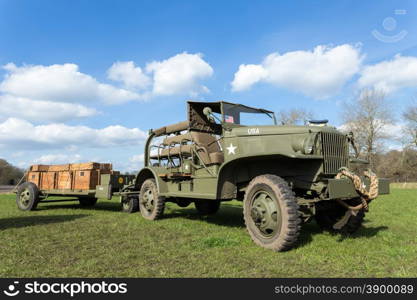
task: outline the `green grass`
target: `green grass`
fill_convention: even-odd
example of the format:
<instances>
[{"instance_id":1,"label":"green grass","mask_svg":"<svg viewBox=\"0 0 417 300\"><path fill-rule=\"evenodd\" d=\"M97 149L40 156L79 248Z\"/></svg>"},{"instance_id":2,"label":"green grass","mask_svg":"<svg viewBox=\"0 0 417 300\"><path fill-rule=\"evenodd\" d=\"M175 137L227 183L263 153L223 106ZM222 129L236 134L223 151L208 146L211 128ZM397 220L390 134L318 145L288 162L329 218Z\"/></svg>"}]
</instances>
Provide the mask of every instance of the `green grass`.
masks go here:
<instances>
[{"instance_id":1,"label":"green grass","mask_svg":"<svg viewBox=\"0 0 417 300\"><path fill-rule=\"evenodd\" d=\"M80 208L76 202L41 203L35 212L21 212L16 207L13 195L0 195L0 277L125 277L361 277L417 277L417 190L395 189L391 195L380 197L372 203L363 228L353 235L348 237L322 232L313 221L303 226L298 247L288 252L278 253L258 247L251 241L242 221L242 208L239 202L224 203L218 214L208 217L199 216L193 207L181 208L169 203L164 219L154 222L144 220L138 213L126 214L119 211L119 205L116 200L110 201L102 200L92 209Z\"/></svg>"},{"instance_id":2,"label":"green grass","mask_svg":"<svg viewBox=\"0 0 417 300\"><path fill-rule=\"evenodd\" d=\"M395 189L399 188L412 189L417 189L417 182L396 182L394 183L390 183L390 188L394 188Z\"/></svg>"}]
</instances>

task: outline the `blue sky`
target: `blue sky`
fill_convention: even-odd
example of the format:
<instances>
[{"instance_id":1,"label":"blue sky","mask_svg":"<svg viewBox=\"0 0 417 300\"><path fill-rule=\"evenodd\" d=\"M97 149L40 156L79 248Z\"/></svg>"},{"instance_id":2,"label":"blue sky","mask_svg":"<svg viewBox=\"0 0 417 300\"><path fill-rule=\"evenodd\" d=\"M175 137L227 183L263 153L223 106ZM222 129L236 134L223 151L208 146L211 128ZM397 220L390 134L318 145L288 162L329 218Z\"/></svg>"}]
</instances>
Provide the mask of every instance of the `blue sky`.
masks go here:
<instances>
[{"instance_id":1,"label":"blue sky","mask_svg":"<svg viewBox=\"0 0 417 300\"><path fill-rule=\"evenodd\" d=\"M47 163L96 160L113 162L117 168L124 170L139 169L144 135L150 129L185 119L185 101L189 99L202 100L226 100L275 110L301 107L313 112L316 118L328 118L333 125L339 126L341 105L354 97L362 87L384 87L397 118L413 100L417 86L417 34L416 1L260 1L61 1L26 1L0 0L0 82L0 156L22 167L35 162ZM389 38L406 31L400 40L390 43L375 37L374 29ZM176 74L183 65L188 75ZM21 131L18 137L11 136L12 129ZM269 62L265 58L275 53ZM113 77L109 75L113 64Z\"/></svg>"}]
</instances>

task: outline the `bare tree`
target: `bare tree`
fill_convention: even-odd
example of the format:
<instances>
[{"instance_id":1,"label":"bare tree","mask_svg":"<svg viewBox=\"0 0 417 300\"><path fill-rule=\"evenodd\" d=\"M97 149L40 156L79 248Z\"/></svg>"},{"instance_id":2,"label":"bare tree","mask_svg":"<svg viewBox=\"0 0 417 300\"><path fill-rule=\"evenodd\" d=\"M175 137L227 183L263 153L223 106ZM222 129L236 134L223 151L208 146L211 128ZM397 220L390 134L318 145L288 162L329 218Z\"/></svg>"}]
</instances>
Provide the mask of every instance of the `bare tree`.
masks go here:
<instances>
[{"instance_id":1,"label":"bare tree","mask_svg":"<svg viewBox=\"0 0 417 300\"><path fill-rule=\"evenodd\" d=\"M390 138L385 129L387 125L393 124L393 116L385 100L385 94L381 91L370 89L364 89L354 101L350 103L346 103L342 112L342 116L344 123L343 129L354 134L355 142L360 156L366 159L371 163L371 167L374 167L374 157L378 150L382 150L382 140Z\"/></svg>"},{"instance_id":2,"label":"bare tree","mask_svg":"<svg viewBox=\"0 0 417 300\"><path fill-rule=\"evenodd\" d=\"M404 131L406 140L406 142L408 146L417 147L417 99L415 104L410 107L403 113L403 117L404 117L406 123Z\"/></svg>"},{"instance_id":3,"label":"bare tree","mask_svg":"<svg viewBox=\"0 0 417 300\"><path fill-rule=\"evenodd\" d=\"M313 114L310 112L300 108L296 109L284 110L279 111L277 118L278 118L278 122L284 125L291 125L304 124L309 120L313 118Z\"/></svg>"}]
</instances>

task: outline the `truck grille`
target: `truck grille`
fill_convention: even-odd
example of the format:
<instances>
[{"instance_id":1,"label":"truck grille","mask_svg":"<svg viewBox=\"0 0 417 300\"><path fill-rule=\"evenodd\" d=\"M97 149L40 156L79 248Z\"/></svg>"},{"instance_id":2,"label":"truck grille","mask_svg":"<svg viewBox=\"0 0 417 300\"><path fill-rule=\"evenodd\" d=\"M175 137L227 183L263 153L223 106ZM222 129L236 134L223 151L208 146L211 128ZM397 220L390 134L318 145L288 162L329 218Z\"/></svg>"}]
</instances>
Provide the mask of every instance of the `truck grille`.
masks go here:
<instances>
[{"instance_id":1,"label":"truck grille","mask_svg":"<svg viewBox=\"0 0 417 300\"><path fill-rule=\"evenodd\" d=\"M324 158L324 166L323 166L325 174L336 174L341 167L348 167L348 147L347 138L345 135L334 133L325 132L321 132L322 150L322 154Z\"/></svg>"}]
</instances>

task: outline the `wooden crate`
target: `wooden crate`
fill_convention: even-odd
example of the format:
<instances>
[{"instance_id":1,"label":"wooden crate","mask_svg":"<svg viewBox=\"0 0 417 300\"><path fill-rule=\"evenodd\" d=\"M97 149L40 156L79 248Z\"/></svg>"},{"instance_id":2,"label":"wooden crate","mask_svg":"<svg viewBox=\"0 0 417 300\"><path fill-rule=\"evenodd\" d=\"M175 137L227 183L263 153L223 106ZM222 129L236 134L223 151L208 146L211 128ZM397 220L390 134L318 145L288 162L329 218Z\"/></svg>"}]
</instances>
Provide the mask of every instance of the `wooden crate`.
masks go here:
<instances>
[{"instance_id":1,"label":"wooden crate","mask_svg":"<svg viewBox=\"0 0 417 300\"><path fill-rule=\"evenodd\" d=\"M112 169L112 164L110 163L105 163L87 162L89 163L84 163L70 164L70 170L102 170L111 171Z\"/></svg>"},{"instance_id":2,"label":"wooden crate","mask_svg":"<svg viewBox=\"0 0 417 300\"><path fill-rule=\"evenodd\" d=\"M62 165L50 165L48 169L48 171L69 171L70 169L70 164L64 164Z\"/></svg>"},{"instance_id":3,"label":"wooden crate","mask_svg":"<svg viewBox=\"0 0 417 300\"><path fill-rule=\"evenodd\" d=\"M112 164L108 163L103 163L90 162L86 163L69 164L55 165L32 165L28 174L28 181L32 182L37 185L40 190L92 190L96 188L96 186L100 184L100 174L111 174L115 173L112 169Z\"/></svg>"},{"instance_id":4,"label":"wooden crate","mask_svg":"<svg viewBox=\"0 0 417 300\"><path fill-rule=\"evenodd\" d=\"M58 172L57 184L57 188L60 189L72 189L72 181L73 175L72 177L72 172L68 171L60 171L62 172Z\"/></svg>"},{"instance_id":5,"label":"wooden crate","mask_svg":"<svg viewBox=\"0 0 417 300\"><path fill-rule=\"evenodd\" d=\"M30 171L48 171L49 169L49 165L33 165L30 167Z\"/></svg>"},{"instance_id":6,"label":"wooden crate","mask_svg":"<svg viewBox=\"0 0 417 300\"><path fill-rule=\"evenodd\" d=\"M30 171L27 176L27 181L30 182L34 183L35 185L39 186L40 178L40 172L36 172Z\"/></svg>"},{"instance_id":7,"label":"wooden crate","mask_svg":"<svg viewBox=\"0 0 417 300\"><path fill-rule=\"evenodd\" d=\"M73 189L78 190L89 190L94 189L97 187L95 186L99 184L99 172L96 170L77 170L79 171L74 171L74 184Z\"/></svg>"},{"instance_id":8,"label":"wooden crate","mask_svg":"<svg viewBox=\"0 0 417 300\"><path fill-rule=\"evenodd\" d=\"M56 176L57 172L40 172L40 182L39 189L44 190L55 189L56 187Z\"/></svg>"}]
</instances>

